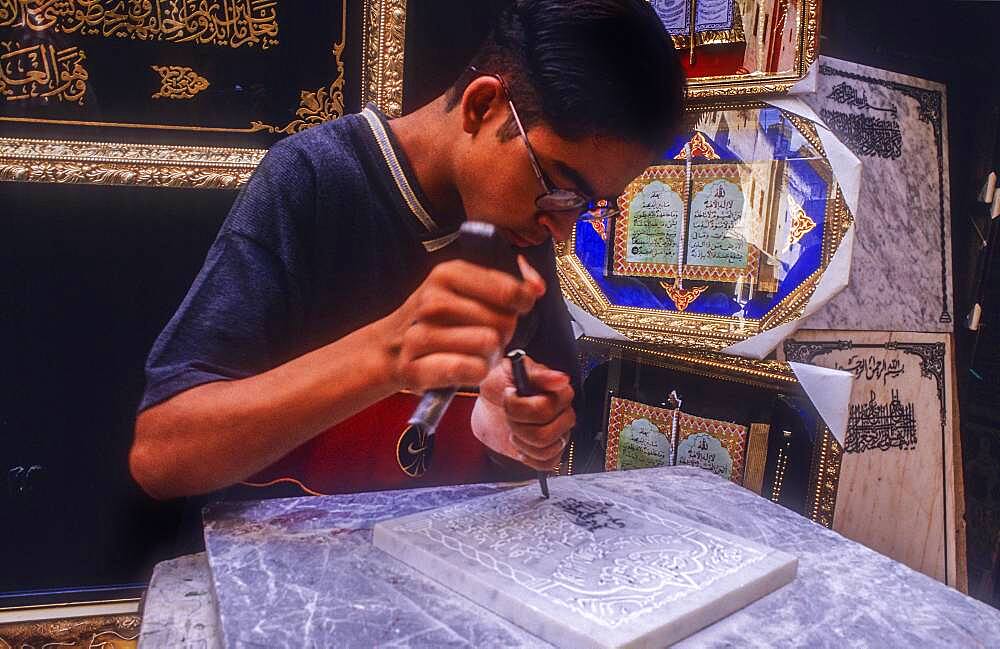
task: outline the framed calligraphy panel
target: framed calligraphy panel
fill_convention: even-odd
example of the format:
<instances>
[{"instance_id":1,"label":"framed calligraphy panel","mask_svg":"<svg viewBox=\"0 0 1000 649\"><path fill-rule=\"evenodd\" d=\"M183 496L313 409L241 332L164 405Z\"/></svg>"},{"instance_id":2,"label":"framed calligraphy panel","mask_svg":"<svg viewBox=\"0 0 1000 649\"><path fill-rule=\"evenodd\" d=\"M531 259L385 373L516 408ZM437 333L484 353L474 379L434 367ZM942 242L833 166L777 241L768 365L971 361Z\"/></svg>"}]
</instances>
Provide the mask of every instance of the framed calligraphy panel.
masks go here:
<instances>
[{"instance_id":1,"label":"framed calligraphy panel","mask_svg":"<svg viewBox=\"0 0 1000 649\"><path fill-rule=\"evenodd\" d=\"M675 46L682 54L693 97L746 96L757 94L772 94L785 91L805 76L818 55L819 20L821 0L650 0L651 5L673 38Z\"/></svg>"},{"instance_id":2,"label":"framed calligraphy panel","mask_svg":"<svg viewBox=\"0 0 1000 649\"><path fill-rule=\"evenodd\" d=\"M585 337L580 340L584 408L578 414L578 425L594 432L595 437L604 440L602 468L609 471L660 466L689 465L711 471L830 528L836 504L841 450L786 362L758 361L708 352L667 351L647 345L606 341ZM578 457L575 461L586 470L596 468L596 462Z\"/></svg>"},{"instance_id":3,"label":"framed calligraphy panel","mask_svg":"<svg viewBox=\"0 0 1000 649\"><path fill-rule=\"evenodd\" d=\"M1 180L234 189L246 181L270 144L285 136L360 109L367 101L375 101L390 114L401 113L406 0L343 0L318 5L268 0L193 0L128 3L117 0L0 0L0 170Z\"/></svg>"},{"instance_id":4,"label":"framed calligraphy panel","mask_svg":"<svg viewBox=\"0 0 1000 649\"><path fill-rule=\"evenodd\" d=\"M773 222L778 208L774 200L763 206L768 212L763 214L747 197L754 197L757 176L776 177L781 171L772 169L756 174L754 167L776 167L779 162L751 165L735 163L698 165L692 169L690 188L685 181L685 168L680 165L661 165L649 168L628 186L617 202L622 214L614 219L614 246L612 252L612 272L622 276L696 279L717 281L758 283L761 236L767 222Z\"/></svg>"},{"instance_id":5,"label":"framed calligraphy panel","mask_svg":"<svg viewBox=\"0 0 1000 649\"><path fill-rule=\"evenodd\" d=\"M579 223L568 241L557 246L557 262L562 289L569 300L621 335L634 341L716 351L799 318L853 221L814 123L771 105L752 103L722 110L689 107L683 131L652 166L631 182L617 201L619 216Z\"/></svg>"},{"instance_id":6,"label":"framed calligraphy panel","mask_svg":"<svg viewBox=\"0 0 1000 649\"><path fill-rule=\"evenodd\" d=\"M270 0L153 0L143 3L128 3L117 0L1 0L0 7L0 116L6 135L121 140L144 143L251 147L268 145L280 137L339 116L360 105L364 6L344 0L314 6Z\"/></svg>"}]
</instances>

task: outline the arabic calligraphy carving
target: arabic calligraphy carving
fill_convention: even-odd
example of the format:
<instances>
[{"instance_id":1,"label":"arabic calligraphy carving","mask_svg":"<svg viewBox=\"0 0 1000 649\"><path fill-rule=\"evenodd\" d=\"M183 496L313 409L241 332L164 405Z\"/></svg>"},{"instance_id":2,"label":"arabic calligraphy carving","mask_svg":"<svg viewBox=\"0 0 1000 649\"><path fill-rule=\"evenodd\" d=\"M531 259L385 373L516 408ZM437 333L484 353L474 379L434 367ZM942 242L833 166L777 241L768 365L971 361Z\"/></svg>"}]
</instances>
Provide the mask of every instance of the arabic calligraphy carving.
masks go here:
<instances>
[{"instance_id":1,"label":"arabic calligraphy carving","mask_svg":"<svg viewBox=\"0 0 1000 649\"><path fill-rule=\"evenodd\" d=\"M89 75L83 63L86 59L86 53L78 47L59 49L49 43L23 46L18 42L4 40L0 45L0 93L7 101L27 100L37 98L44 102L52 98L82 106L84 101Z\"/></svg>"},{"instance_id":2,"label":"arabic calligraphy carving","mask_svg":"<svg viewBox=\"0 0 1000 649\"><path fill-rule=\"evenodd\" d=\"M886 159L898 159L902 154L902 135L898 121L888 120L858 113L847 113L821 108L821 116L835 133L849 144L851 149L860 155L880 157Z\"/></svg>"},{"instance_id":3,"label":"arabic calligraphy carving","mask_svg":"<svg viewBox=\"0 0 1000 649\"><path fill-rule=\"evenodd\" d=\"M570 497L553 502L553 504L572 516L573 523L585 529L589 532L594 532L601 529L621 529L627 527L622 519L612 516L609 512L609 508L613 507L613 503L596 501L582 500Z\"/></svg>"},{"instance_id":4,"label":"arabic calligraphy carving","mask_svg":"<svg viewBox=\"0 0 1000 649\"><path fill-rule=\"evenodd\" d=\"M258 46L264 50L278 44L277 0L0 0L0 27L24 27L36 32L51 30L68 34L149 41L153 40L235 48Z\"/></svg>"},{"instance_id":5,"label":"arabic calligraphy carving","mask_svg":"<svg viewBox=\"0 0 1000 649\"><path fill-rule=\"evenodd\" d=\"M859 94L855 88L846 82L843 82L833 87L827 97L838 103L856 108L866 109L890 113L897 118L897 109L894 107L884 108L875 106L869 103L867 98L867 94L863 91Z\"/></svg>"},{"instance_id":6,"label":"arabic calligraphy carving","mask_svg":"<svg viewBox=\"0 0 1000 649\"><path fill-rule=\"evenodd\" d=\"M904 373L905 367L899 358L888 360L871 355L867 357L852 355L843 367L839 362L835 363L835 369L852 372L859 379L863 377L869 381L881 379L884 386L889 378L894 378Z\"/></svg>"},{"instance_id":7,"label":"arabic calligraphy carving","mask_svg":"<svg viewBox=\"0 0 1000 649\"><path fill-rule=\"evenodd\" d=\"M943 323L952 323L950 300L949 301L950 279L948 275L947 254L945 248L947 244L946 231L946 222L948 217L946 211L946 195L944 153L944 117L945 99L942 90L921 87L884 79L879 79L838 69L826 63L820 63L819 74L826 76L835 76L885 88L913 99L917 102L917 111L919 120L931 125L934 133L937 169L939 243L941 248L940 262L942 311L938 320Z\"/></svg>"},{"instance_id":8,"label":"arabic calligraphy carving","mask_svg":"<svg viewBox=\"0 0 1000 649\"><path fill-rule=\"evenodd\" d=\"M892 119L883 119L862 113L848 113L826 109L821 110L822 116L829 126L842 139L847 141L851 149L860 155L877 156L886 159L898 159L902 154L902 135L899 124L896 120L898 113L895 107L884 108L872 105L868 100L866 91L859 92L845 80L833 87L827 97L842 105L862 110L883 112L891 115Z\"/></svg>"},{"instance_id":9,"label":"arabic calligraphy carving","mask_svg":"<svg viewBox=\"0 0 1000 649\"><path fill-rule=\"evenodd\" d=\"M871 391L870 399L867 403L850 405L848 426L844 449L845 453L860 453L868 450L877 449L884 451L894 448L905 450L915 449L917 443L916 424L913 402L904 406L900 400L898 390L892 390L890 404L879 404L875 392Z\"/></svg>"},{"instance_id":10,"label":"arabic calligraphy carving","mask_svg":"<svg viewBox=\"0 0 1000 649\"><path fill-rule=\"evenodd\" d=\"M152 95L152 99L190 99L210 86L209 81L190 68L181 66L151 66L161 77L161 89Z\"/></svg>"}]
</instances>

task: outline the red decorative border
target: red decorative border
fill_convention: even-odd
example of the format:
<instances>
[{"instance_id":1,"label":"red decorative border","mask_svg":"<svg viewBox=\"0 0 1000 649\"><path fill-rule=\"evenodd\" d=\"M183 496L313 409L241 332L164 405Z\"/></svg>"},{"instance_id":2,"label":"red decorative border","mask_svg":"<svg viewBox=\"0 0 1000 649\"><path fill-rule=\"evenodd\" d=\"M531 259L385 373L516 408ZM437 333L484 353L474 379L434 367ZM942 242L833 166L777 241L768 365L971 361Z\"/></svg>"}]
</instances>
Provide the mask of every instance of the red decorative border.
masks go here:
<instances>
[{"instance_id":1,"label":"red decorative border","mask_svg":"<svg viewBox=\"0 0 1000 649\"><path fill-rule=\"evenodd\" d=\"M677 278L677 264L627 261L628 225L628 207L634 198L652 181L662 181L680 194L685 204L692 199L687 194L685 165L661 165L650 167L628 185L625 191L617 200L621 214L617 216L613 246L612 273L619 275L644 277ZM757 283L760 255L757 247L748 242L747 265L740 268L729 268L684 264L681 271L684 279L724 282L735 282L742 276L753 285ZM734 177L740 185L739 163L693 164L692 169L692 190L694 195L708 183L721 178L732 180Z\"/></svg>"},{"instance_id":2,"label":"red decorative border","mask_svg":"<svg viewBox=\"0 0 1000 649\"><path fill-rule=\"evenodd\" d=\"M718 440L728 451L732 460L732 467L730 480L737 484L742 485L744 472L745 456L747 441L747 427L729 422L704 418L682 413L679 419L678 444L685 439L696 433L706 433Z\"/></svg>"},{"instance_id":3,"label":"red decorative border","mask_svg":"<svg viewBox=\"0 0 1000 649\"><path fill-rule=\"evenodd\" d=\"M673 417L673 410L651 406L637 402L616 397L612 397L610 407L605 468L606 472L620 470L620 436L625 426L640 418L645 418L664 430L669 432Z\"/></svg>"}]
</instances>

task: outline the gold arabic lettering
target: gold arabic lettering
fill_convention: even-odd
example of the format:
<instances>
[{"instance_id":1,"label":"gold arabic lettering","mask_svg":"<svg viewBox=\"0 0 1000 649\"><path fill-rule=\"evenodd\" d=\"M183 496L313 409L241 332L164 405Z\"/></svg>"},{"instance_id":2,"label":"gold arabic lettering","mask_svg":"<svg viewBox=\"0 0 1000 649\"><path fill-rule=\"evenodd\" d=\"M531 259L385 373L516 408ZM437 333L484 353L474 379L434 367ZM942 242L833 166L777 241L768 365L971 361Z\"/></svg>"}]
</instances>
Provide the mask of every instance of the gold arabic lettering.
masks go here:
<instances>
[{"instance_id":1,"label":"gold arabic lettering","mask_svg":"<svg viewBox=\"0 0 1000 649\"><path fill-rule=\"evenodd\" d=\"M148 41L153 40L237 48L258 46L267 49L278 44L277 0L0 0L0 27L24 27L39 32L52 29L64 33Z\"/></svg>"},{"instance_id":2,"label":"gold arabic lettering","mask_svg":"<svg viewBox=\"0 0 1000 649\"><path fill-rule=\"evenodd\" d=\"M40 98L45 101L53 97L61 101L83 104L89 75L83 64L86 58L84 51L77 47L58 49L53 45L40 44L24 47L19 42L5 41L0 44L0 93L7 102Z\"/></svg>"}]
</instances>

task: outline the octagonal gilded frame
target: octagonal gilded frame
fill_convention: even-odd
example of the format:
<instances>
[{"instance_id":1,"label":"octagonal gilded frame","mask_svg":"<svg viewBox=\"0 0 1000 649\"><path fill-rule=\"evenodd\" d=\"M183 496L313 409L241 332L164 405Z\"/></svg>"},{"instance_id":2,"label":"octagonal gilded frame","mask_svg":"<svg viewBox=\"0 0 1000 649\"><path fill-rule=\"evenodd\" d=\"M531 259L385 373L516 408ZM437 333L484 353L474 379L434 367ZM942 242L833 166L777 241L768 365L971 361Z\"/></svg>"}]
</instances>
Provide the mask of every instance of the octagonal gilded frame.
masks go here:
<instances>
[{"instance_id":1,"label":"octagonal gilded frame","mask_svg":"<svg viewBox=\"0 0 1000 649\"><path fill-rule=\"evenodd\" d=\"M700 351L717 351L758 334L800 318L821 277L854 220L839 185L830 171L823 174L830 185L827 200L819 268L761 318L742 318L613 305L574 252L576 248L576 232L567 240L556 245L556 265L564 296L608 326L635 342L674 347ZM783 111L782 112L828 164L828 159L815 126L812 122ZM721 111L765 108L771 105L759 101L713 104L712 110ZM704 106L693 105L687 108L688 114L704 110Z\"/></svg>"}]
</instances>

